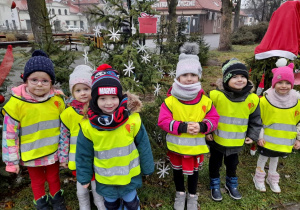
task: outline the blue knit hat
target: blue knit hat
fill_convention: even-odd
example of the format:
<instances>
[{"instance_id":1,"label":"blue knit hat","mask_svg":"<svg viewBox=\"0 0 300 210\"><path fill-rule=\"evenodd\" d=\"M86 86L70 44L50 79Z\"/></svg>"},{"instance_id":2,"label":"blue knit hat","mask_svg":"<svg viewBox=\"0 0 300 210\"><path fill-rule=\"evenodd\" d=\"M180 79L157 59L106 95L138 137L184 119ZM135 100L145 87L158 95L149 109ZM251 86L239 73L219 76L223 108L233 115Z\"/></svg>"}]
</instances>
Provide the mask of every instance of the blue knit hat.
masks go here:
<instances>
[{"instance_id":1,"label":"blue knit hat","mask_svg":"<svg viewBox=\"0 0 300 210\"><path fill-rule=\"evenodd\" d=\"M30 74L35 73L33 72L39 71L47 73L50 77L53 85L55 82L55 76L54 67L52 62L44 51L40 50L36 50L32 53L32 57L29 59L25 65L23 77L23 80L25 83Z\"/></svg>"}]
</instances>

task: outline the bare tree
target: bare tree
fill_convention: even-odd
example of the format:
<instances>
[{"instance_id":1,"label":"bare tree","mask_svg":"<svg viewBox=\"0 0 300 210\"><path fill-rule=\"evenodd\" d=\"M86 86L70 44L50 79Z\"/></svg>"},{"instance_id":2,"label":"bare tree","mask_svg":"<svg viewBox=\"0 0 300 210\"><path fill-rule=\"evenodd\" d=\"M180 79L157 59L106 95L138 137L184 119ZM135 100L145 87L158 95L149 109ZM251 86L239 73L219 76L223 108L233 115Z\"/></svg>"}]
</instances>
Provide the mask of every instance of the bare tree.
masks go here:
<instances>
[{"instance_id":1,"label":"bare tree","mask_svg":"<svg viewBox=\"0 0 300 210\"><path fill-rule=\"evenodd\" d=\"M236 4L234 8L234 31L235 31L237 30L239 26L240 12L241 4L241 0L236 0L235 4L236 2Z\"/></svg>"},{"instance_id":2,"label":"bare tree","mask_svg":"<svg viewBox=\"0 0 300 210\"><path fill-rule=\"evenodd\" d=\"M48 14L46 6L46 2L43 0L28 0L27 2L29 15L30 17L32 29L35 40L36 43L40 44L47 43L51 43L53 39L52 36L52 32Z\"/></svg>"},{"instance_id":3,"label":"bare tree","mask_svg":"<svg viewBox=\"0 0 300 210\"><path fill-rule=\"evenodd\" d=\"M232 49L231 38L231 31L232 15L232 11L233 7L232 2L231 0L222 0L222 7L221 11L222 15L221 20L221 27L220 40L218 50L223 51L228 51Z\"/></svg>"},{"instance_id":4,"label":"bare tree","mask_svg":"<svg viewBox=\"0 0 300 210\"><path fill-rule=\"evenodd\" d=\"M282 3L286 2L286 0L245 0L245 7L248 11L248 12L253 14L255 19L261 22L262 21L270 21L272 15L275 10L279 8Z\"/></svg>"},{"instance_id":5,"label":"bare tree","mask_svg":"<svg viewBox=\"0 0 300 210\"><path fill-rule=\"evenodd\" d=\"M177 18L176 11L176 7L178 3L178 0L167 0L168 8L168 14L169 12L168 19L169 23L168 32L168 38L167 36L168 41L175 41L173 40L175 36L174 36L176 32L176 26Z\"/></svg>"}]
</instances>

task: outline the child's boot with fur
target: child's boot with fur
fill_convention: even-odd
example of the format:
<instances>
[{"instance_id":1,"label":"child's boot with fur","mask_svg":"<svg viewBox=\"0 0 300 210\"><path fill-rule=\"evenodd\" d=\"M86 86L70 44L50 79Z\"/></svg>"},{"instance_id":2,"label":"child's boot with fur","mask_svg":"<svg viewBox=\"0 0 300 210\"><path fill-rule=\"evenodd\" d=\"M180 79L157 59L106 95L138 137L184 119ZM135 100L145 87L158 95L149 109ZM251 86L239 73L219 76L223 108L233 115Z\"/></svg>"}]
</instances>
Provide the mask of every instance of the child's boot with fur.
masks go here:
<instances>
[{"instance_id":1,"label":"child's boot with fur","mask_svg":"<svg viewBox=\"0 0 300 210\"><path fill-rule=\"evenodd\" d=\"M192 195L188 193L187 198L187 210L198 210L198 195L194 194L195 195Z\"/></svg>"},{"instance_id":2,"label":"child's boot with fur","mask_svg":"<svg viewBox=\"0 0 300 210\"><path fill-rule=\"evenodd\" d=\"M255 188L260 191L262 192L266 192L265 182L265 178L266 174L265 171L260 170L260 168L257 168L256 171L254 178L253 176L253 181L255 185Z\"/></svg>"},{"instance_id":3,"label":"child's boot with fur","mask_svg":"<svg viewBox=\"0 0 300 210\"><path fill-rule=\"evenodd\" d=\"M185 206L186 194L185 192L176 192L174 207L175 210L184 210Z\"/></svg>"},{"instance_id":4,"label":"child's boot with fur","mask_svg":"<svg viewBox=\"0 0 300 210\"><path fill-rule=\"evenodd\" d=\"M278 173L277 172L273 173L270 173L269 171L268 176L266 180L267 183L270 187L272 191L276 193L280 193L281 191L281 190L278 184L279 182L280 177Z\"/></svg>"}]
</instances>

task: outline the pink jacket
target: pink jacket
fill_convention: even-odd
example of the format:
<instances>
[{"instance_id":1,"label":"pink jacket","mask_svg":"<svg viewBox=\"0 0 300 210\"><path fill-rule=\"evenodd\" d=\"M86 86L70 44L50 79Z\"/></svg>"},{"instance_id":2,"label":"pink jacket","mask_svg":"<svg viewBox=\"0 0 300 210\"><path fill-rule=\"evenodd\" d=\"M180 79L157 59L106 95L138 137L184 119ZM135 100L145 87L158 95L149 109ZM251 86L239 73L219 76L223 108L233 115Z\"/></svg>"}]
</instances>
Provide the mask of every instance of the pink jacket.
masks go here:
<instances>
[{"instance_id":1,"label":"pink jacket","mask_svg":"<svg viewBox=\"0 0 300 210\"><path fill-rule=\"evenodd\" d=\"M170 129L170 123L174 120L172 114L165 104L164 102L161 106L159 115L158 120L158 126L165 131L171 134L178 135L179 135L178 130L179 124L183 121L175 121L172 126L172 132ZM204 122L207 126L207 131L203 134L207 134L213 131L217 128L218 122L220 117L216 110L214 106L212 105L211 109L207 114L203 120L202 122ZM195 99L191 101L181 101L182 103L189 104L194 104L200 101L205 90L201 89ZM171 88L170 88L166 96L170 96Z\"/></svg>"}]
</instances>

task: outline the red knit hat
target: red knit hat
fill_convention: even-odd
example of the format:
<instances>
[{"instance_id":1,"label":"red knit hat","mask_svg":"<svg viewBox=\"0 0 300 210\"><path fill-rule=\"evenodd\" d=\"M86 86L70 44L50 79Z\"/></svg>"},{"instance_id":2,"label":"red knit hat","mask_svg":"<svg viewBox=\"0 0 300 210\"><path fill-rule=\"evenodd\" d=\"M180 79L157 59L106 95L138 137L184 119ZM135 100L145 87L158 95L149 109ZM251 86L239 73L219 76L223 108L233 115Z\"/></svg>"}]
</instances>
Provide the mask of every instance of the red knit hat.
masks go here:
<instances>
[{"instance_id":1,"label":"red knit hat","mask_svg":"<svg viewBox=\"0 0 300 210\"><path fill-rule=\"evenodd\" d=\"M281 81L285 80L291 83L293 89L294 83L294 75L293 71L294 65L295 64L291 63L287 66L284 66L272 69L273 76L272 83L272 88L274 88L276 83Z\"/></svg>"}]
</instances>

